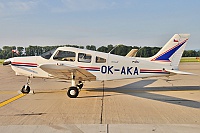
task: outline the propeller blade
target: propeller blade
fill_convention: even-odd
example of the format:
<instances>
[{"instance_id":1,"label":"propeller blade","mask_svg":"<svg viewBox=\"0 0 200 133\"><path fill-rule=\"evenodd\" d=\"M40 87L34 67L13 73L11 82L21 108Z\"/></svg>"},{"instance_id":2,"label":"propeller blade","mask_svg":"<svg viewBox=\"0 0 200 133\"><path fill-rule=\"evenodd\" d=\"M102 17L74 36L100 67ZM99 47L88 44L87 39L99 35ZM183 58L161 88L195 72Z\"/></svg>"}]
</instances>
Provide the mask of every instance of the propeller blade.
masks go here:
<instances>
[{"instance_id":1,"label":"propeller blade","mask_svg":"<svg viewBox=\"0 0 200 133\"><path fill-rule=\"evenodd\" d=\"M4 66L7 65L11 64L11 61L4 61L3 64Z\"/></svg>"}]
</instances>

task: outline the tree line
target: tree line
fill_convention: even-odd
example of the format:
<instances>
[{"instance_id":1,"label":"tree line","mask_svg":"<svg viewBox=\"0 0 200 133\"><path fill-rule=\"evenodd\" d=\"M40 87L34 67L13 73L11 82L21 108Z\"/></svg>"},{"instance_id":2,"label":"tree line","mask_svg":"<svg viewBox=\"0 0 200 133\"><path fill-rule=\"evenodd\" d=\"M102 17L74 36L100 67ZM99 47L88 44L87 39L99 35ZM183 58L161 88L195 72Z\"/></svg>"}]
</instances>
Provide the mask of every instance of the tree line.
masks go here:
<instances>
[{"instance_id":1,"label":"tree line","mask_svg":"<svg viewBox=\"0 0 200 133\"><path fill-rule=\"evenodd\" d=\"M115 47L114 45L110 44L106 46L97 47L93 45L87 45L86 47L77 45L66 45L48 46L32 46L24 47L18 46L20 47L12 46L3 46L2 49L0 47L0 59L7 59L12 57L23 56L37 56L42 54L53 49L55 49L62 46L73 47L84 49L84 48L90 50L108 53L124 56L132 49L138 49L137 55L135 56L140 57L150 57L156 54L161 48L162 47L147 47L127 46L122 44ZM200 49L199 51L191 50L185 50L183 54L183 57L200 57ZM13 52L13 50L17 51L18 52Z\"/></svg>"}]
</instances>

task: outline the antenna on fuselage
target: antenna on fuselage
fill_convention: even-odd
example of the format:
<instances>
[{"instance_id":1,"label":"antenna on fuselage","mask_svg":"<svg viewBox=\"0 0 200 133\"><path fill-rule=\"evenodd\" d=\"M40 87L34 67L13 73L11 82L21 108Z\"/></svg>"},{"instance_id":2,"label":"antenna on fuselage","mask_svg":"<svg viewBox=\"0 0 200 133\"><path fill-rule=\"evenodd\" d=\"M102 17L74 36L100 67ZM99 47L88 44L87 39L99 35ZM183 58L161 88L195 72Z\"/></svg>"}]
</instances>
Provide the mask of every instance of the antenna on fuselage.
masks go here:
<instances>
[{"instance_id":1,"label":"antenna on fuselage","mask_svg":"<svg viewBox=\"0 0 200 133\"><path fill-rule=\"evenodd\" d=\"M114 48L110 50L109 54L120 45L122 44L117 44L117 46L116 44Z\"/></svg>"}]
</instances>

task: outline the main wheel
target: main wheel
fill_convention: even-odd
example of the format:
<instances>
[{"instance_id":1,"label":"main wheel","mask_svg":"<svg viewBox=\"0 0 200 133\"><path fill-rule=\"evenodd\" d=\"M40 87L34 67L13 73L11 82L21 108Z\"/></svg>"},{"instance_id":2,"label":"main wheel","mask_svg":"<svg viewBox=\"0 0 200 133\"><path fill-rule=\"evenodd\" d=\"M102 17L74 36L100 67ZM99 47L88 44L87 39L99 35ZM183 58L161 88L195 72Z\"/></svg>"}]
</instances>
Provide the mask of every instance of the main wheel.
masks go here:
<instances>
[{"instance_id":1,"label":"main wheel","mask_svg":"<svg viewBox=\"0 0 200 133\"><path fill-rule=\"evenodd\" d=\"M28 85L24 85L21 90L22 93L27 94L30 92L30 87Z\"/></svg>"},{"instance_id":2,"label":"main wheel","mask_svg":"<svg viewBox=\"0 0 200 133\"><path fill-rule=\"evenodd\" d=\"M78 88L76 87L70 87L68 91L67 90L67 95L71 98L76 98L78 96L79 92Z\"/></svg>"}]
</instances>

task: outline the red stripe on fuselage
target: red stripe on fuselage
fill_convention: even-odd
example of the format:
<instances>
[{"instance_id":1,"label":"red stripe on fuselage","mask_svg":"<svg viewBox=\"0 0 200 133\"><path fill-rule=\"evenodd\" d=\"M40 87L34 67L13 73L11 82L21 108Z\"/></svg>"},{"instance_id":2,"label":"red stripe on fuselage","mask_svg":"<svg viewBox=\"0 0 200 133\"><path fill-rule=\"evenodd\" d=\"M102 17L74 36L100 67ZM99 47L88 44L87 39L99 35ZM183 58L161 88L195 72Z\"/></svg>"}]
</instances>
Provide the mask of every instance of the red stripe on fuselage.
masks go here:
<instances>
[{"instance_id":1,"label":"red stripe on fuselage","mask_svg":"<svg viewBox=\"0 0 200 133\"><path fill-rule=\"evenodd\" d=\"M142 71L147 72L145 71L154 72L163 72L163 70L156 70L144 69L140 69L140 71Z\"/></svg>"},{"instance_id":2,"label":"red stripe on fuselage","mask_svg":"<svg viewBox=\"0 0 200 133\"><path fill-rule=\"evenodd\" d=\"M12 64L17 65L26 65L33 66L37 66L37 64L33 63L28 63L16 62L12 62Z\"/></svg>"},{"instance_id":3,"label":"red stripe on fuselage","mask_svg":"<svg viewBox=\"0 0 200 133\"><path fill-rule=\"evenodd\" d=\"M101 68L97 67L87 67L79 66L80 68L87 69L98 69L99 70Z\"/></svg>"}]
</instances>

